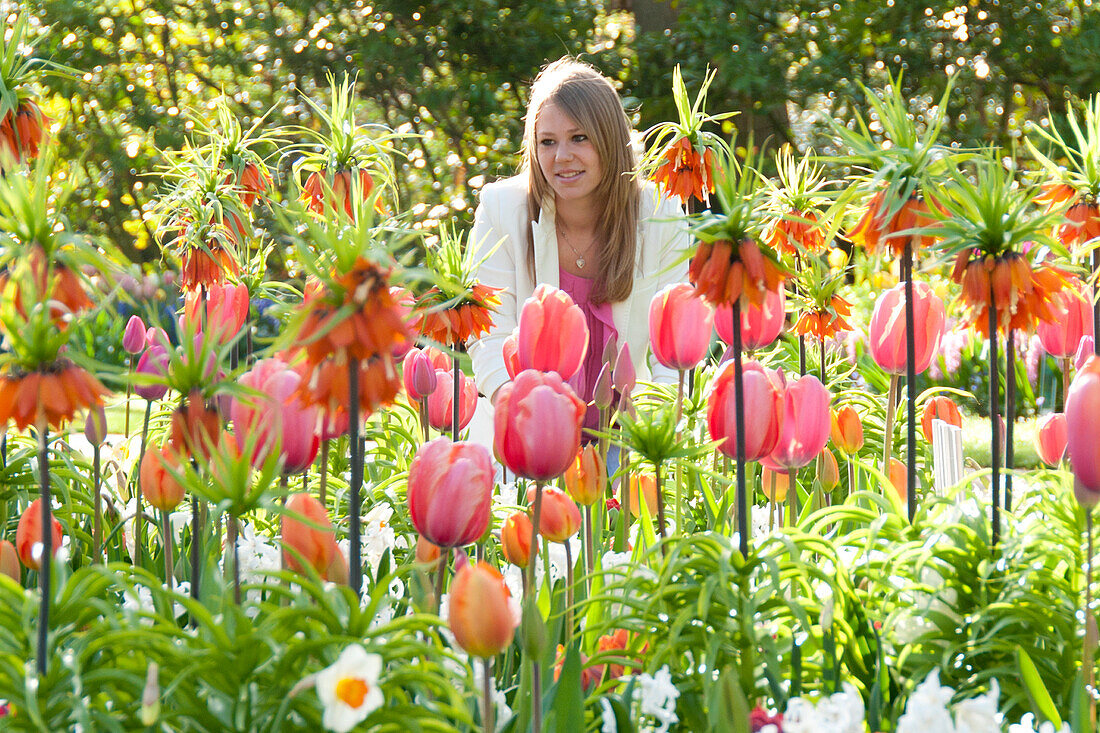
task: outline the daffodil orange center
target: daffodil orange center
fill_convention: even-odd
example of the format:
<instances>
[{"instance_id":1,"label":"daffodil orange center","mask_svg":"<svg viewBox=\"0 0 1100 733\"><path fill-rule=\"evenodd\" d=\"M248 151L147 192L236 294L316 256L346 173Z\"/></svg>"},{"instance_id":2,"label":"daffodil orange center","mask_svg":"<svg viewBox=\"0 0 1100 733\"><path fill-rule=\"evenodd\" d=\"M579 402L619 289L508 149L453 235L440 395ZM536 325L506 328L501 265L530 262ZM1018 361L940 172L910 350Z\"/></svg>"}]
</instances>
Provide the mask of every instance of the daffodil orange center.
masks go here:
<instances>
[{"instance_id":1,"label":"daffodil orange center","mask_svg":"<svg viewBox=\"0 0 1100 733\"><path fill-rule=\"evenodd\" d=\"M337 683L336 690L336 696L350 707L355 708L359 708L363 703L365 697L369 690L368 686L362 679L356 678L343 678Z\"/></svg>"}]
</instances>

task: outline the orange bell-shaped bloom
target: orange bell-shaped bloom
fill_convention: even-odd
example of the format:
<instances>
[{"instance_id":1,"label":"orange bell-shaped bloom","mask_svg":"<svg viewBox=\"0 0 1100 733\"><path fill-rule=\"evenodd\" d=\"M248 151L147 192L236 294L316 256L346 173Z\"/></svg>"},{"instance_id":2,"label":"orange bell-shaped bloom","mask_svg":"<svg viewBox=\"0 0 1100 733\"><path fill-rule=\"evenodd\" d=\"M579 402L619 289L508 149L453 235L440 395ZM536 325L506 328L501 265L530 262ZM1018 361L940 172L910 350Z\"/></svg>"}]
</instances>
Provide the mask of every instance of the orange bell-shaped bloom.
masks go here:
<instances>
[{"instance_id":1,"label":"orange bell-shaped bloom","mask_svg":"<svg viewBox=\"0 0 1100 733\"><path fill-rule=\"evenodd\" d=\"M890 206L886 199L886 191L879 191L871 199L863 215L849 235L850 239L856 244L873 253L878 251L881 247L889 247L895 256L901 256L904 252L906 244L911 241L914 252L931 245L935 237L928 234L898 234L905 231L930 226L934 221L929 214L927 204L919 197L913 194L891 217L889 214Z\"/></svg>"},{"instance_id":2,"label":"orange bell-shaped bloom","mask_svg":"<svg viewBox=\"0 0 1100 733\"><path fill-rule=\"evenodd\" d=\"M714 155L712 149L706 148L702 153L695 148L687 137L682 137L670 145L664 153L664 161L653 174L653 180L670 196L678 196L685 204L692 198L702 201L709 200L709 193L714 192Z\"/></svg>"},{"instance_id":3,"label":"orange bell-shaped bloom","mask_svg":"<svg viewBox=\"0 0 1100 733\"><path fill-rule=\"evenodd\" d=\"M745 303L761 306L767 293L776 292L788 274L779 269L775 263L761 252L758 243L747 238L736 244L729 240L720 240L713 242L700 242L689 266L689 277L695 285L696 293L716 307L731 304L743 298Z\"/></svg>"},{"instance_id":4,"label":"orange bell-shaped bloom","mask_svg":"<svg viewBox=\"0 0 1100 733\"><path fill-rule=\"evenodd\" d=\"M476 282L462 301L445 309L434 309L430 307L416 311L414 329L427 338L437 343L446 345L466 343L470 339L479 338L491 329L493 322L492 315L500 304L499 290ZM432 289L420 302L430 302L433 296L438 295L438 291Z\"/></svg>"},{"instance_id":5,"label":"orange bell-shaped bloom","mask_svg":"<svg viewBox=\"0 0 1100 733\"><path fill-rule=\"evenodd\" d=\"M64 423L72 419L77 412L101 404L108 391L96 378L83 369L68 362L59 362L40 371L11 374L0 377L0 426L12 420L20 430L37 425L40 416L44 418L51 429L58 429Z\"/></svg>"},{"instance_id":6,"label":"orange bell-shaped bloom","mask_svg":"<svg viewBox=\"0 0 1100 733\"><path fill-rule=\"evenodd\" d=\"M838 333L850 331L851 327L846 318L851 314L851 304L839 296L833 296L827 309L808 310L800 316L794 327L795 333L806 336L811 336L821 339L832 337Z\"/></svg>"},{"instance_id":7,"label":"orange bell-shaped bloom","mask_svg":"<svg viewBox=\"0 0 1100 733\"><path fill-rule=\"evenodd\" d=\"M786 255L793 255L802 250L811 253L819 252L825 248L824 236L817 224L819 216L817 212L792 209L787 216L776 221L767 239L767 246Z\"/></svg>"},{"instance_id":8,"label":"orange bell-shaped bloom","mask_svg":"<svg viewBox=\"0 0 1100 733\"><path fill-rule=\"evenodd\" d=\"M1057 236L1067 248L1075 248L1095 240L1100 236L1100 207L1095 202L1080 201L1070 206L1065 215L1065 223L1058 228Z\"/></svg>"}]
</instances>

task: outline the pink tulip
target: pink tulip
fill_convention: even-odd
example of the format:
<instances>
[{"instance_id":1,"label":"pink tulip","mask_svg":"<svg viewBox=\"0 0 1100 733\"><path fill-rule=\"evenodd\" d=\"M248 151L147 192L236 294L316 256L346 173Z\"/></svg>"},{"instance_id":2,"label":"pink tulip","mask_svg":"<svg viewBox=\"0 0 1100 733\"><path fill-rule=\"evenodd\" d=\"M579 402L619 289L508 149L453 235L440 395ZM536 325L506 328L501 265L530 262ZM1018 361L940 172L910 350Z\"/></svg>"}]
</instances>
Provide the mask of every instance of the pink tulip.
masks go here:
<instances>
[{"instance_id":1,"label":"pink tulip","mask_svg":"<svg viewBox=\"0 0 1100 733\"><path fill-rule=\"evenodd\" d=\"M1079 284L1054 295L1051 301L1052 310L1054 317L1051 321L1040 321L1037 331L1043 348L1051 355L1057 358L1065 358L1075 355L1083 337L1094 336L1092 306L1089 299L1082 291L1082 286Z\"/></svg>"},{"instance_id":2,"label":"pink tulip","mask_svg":"<svg viewBox=\"0 0 1100 733\"><path fill-rule=\"evenodd\" d=\"M159 344L153 344L147 348L140 358L135 369L136 374L163 378L167 374L169 359L166 348ZM134 389L137 394L144 399L149 401L158 400L164 397L168 389L167 385L162 381L154 384L145 383L136 385Z\"/></svg>"},{"instance_id":3,"label":"pink tulip","mask_svg":"<svg viewBox=\"0 0 1100 733\"><path fill-rule=\"evenodd\" d=\"M741 309L742 347L750 351L767 347L777 339L785 322L785 290L781 287L776 291L769 291L765 296L764 302L760 305L751 304ZM727 304L716 309L714 319L715 328L720 339L729 346L733 344L733 331L732 307Z\"/></svg>"},{"instance_id":4,"label":"pink tulip","mask_svg":"<svg viewBox=\"0 0 1100 733\"><path fill-rule=\"evenodd\" d=\"M402 376L405 389L409 399L414 402L427 397L435 391L437 386L436 370L429 356L425 351L415 347L408 350L404 358Z\"/></svg>"},{"instance_id":5,"label":"pink tulip","mask_svg":"<svg viewBox=\"0 0 1100 733\"><path fill-rule=\"evenodd\" d=\"M561 475L569 467L579 450L581 427L586 407L559 375L529 369L520 373L514 381L501 387L495 400L494 433L494 450L498 459L515 474L538 481L545 481Z\"/></svg>"},{"instance_id":6,"label":"pink tulip","mask_svg":"<svg viewBox=\"0 0 1100 733\"><path fill-rule=\"evenodd\" d=\"M1066 450L1068 438L1068 428L1065 413L1053 413L1044 417L1038 422L1036 434L1036 449L1039 457L1046 465L1057 466L1062 460Z\"/></svg>"},{"instance_id":7,"label":"pink tulip","mask_svg":"<svg viewBox=\"0 0 1100 733\"><path fill-rule=\"evenodd\" d=\"M1090 357L1094 355L1095 345L1094 336L1083 336L1080 342L1074 358L1074 366L1077 371L1081 370Z\"/></svg>"},{"instance_id":8,"label":"pink tulip","mask_svg":"<svg viewBox=\"0 0 1100 733\"><path fill-rule=\"evenodd\" d=\"M830 436L831 420L829 407L831 395L815 375L807 375L783 385L779 437L775 448L768 457L768 462L789 470L807 465L820 454Z\"/></svg>"},{"instance_id":9,"label":"pink tulip","mask_svg":"<svg viewBox=\"0 0 1100 733\"><path fill-rule=\"evenodd\" d=\"M781 386L775 373L752 360L743 363L745 447L745 459L758 461L772 453L779 439L782 408ZM736 458L735 363L730 360L722 366L715 378L708 400L707 422L711 438L716 441L722 440L718 448L729 457Z\"/></svg>"},{"instance_id":10,"label":"pink tulip","mask_svg":"<svg viewBox=\"0 0 1100 733\"><path fill-rule=\"evenodd\" d=\"M316 407L304 407L296 395L301 376L281 360L273 358L259 361L238 380L240 384L260 392L261 396L253 400L233 399L230 411L236 436L243 446L248 436L258 434L252 460L254 464L262 463L275 445L280 445L284 473L298 473L308 468L316 457L319 445L317 430L318 414Z\"/></svg>"},{"instance_id":11,"label":"pink tulip","mask_svg":"<svg viewBox=\"0 0 1100 733\"><path fill-rule=\"evenodd\" d=\"M220 341L224 342L236 337L248 315L250 301L247 287L243 284L226 284L209 286L205 304L200 304L201 290L189 293L185 301L184 319L195 332L203 332L203 309L205 312L205 327Z\"/></svg>"},{"instance_id":12,"label":"pink tulip","mask_svg":"<svg viewBox=\"0 0 1100 733\"><path fill-rule=\"evenodd\" d=\"M488 450L481 445L469 442L452 442L449 438L441 437L421 445L410 465L407 484L407 498L411 520L420 535L433 544L442 547L456 547L470 544L480 538L487 530L490 518L493 471Z\"/></svg>"},{"instance_id":13,"label":"pink tulip","mask_svg":"<svg viewBox=\"0 0 1100 733\"><path fill-rule=\"evenodd\" d=\"M1100 452L1097 448L1096 418L1100 413L1100 357L1092 356L1079 370L1071 385L1065 404L1065 414L1068 435L1067 448L1070 463L1079 489L1087 493L1093 505L1100 496Z\"/></svg>"},{"instance_id":14,"label":"pink tulip","mask_svg":"<svg viewBox=\"0 0 1100 733\"><path fill-rule=\"evenodd\" d=\"M564 291L545 284L537 287L533 294L524 304L520 314L517 338L517 358L521 369L533 369L544 372L557 372L563 379L570 380L580 369L588 349L589 333L584 313Z\"/></svg>"},{"instance_id":15,"label":"pink tulip","mask_svg":"<svg viewBox=\"0 0 1100 733\"><path fill-rule=\"evenodd\" d=\"M517 374L522 370L519 364L518 351L518 327L505 339L502 348L503 360L510 379L514 379Z\"/></svg>"},{"instance_id":16,"label":"pink tulip","mask_svg":"<svg viewBox=\"0 0 1100 733\"><path fill-rule=\"evenodd\" d=\"M695 287L686 283L677 283L666 288L652 298L649 311L649 324L650 344L654 357L664 366L681 371L694 368L706 355L709 349L714 315L711 306L695 295Z\"/></svg>"},{"instance_id":17,"label":"pink tulip","mask_svg":"<svg viewBox=\"0 0 1100 733\"><path fill-rule=\"evenodd\" d=\"M904 282L884 292L877 301L870 324L869 334L871 354L879 367L892 374L903 375L906 371L905 287ZM943 333L946 314L942 300L934 294L930 286L923 282L914 282L914 353L915 369L918 374L927 369Z\"/></svg>"},{"instance_id":18,"label":"pink tulip","mask_svg":"<svg viewBox=\"0 0 1100 733\"><path fill-rule=\"evenodd\" d=\"M140 353L146 347L146 326L140 317L136 315L132 315L126 325L122 341L122 345L125 351L132 355Z\"/></svg>"},{"instance_id":19,"label":"pink tulip","mask_svg":"<svg viewBox=\"0 0 1100 733\"><path fill-rule=\"evenodd\" d=\"M451 370L435 370L436 388L427 399L429 424L436 430L444 431L451 430L453 424L454 380ZM470 422L475 412L477 404L477 389L472 379L460 372L459 430L464 429Z\"/></svg>"}]
</instances>

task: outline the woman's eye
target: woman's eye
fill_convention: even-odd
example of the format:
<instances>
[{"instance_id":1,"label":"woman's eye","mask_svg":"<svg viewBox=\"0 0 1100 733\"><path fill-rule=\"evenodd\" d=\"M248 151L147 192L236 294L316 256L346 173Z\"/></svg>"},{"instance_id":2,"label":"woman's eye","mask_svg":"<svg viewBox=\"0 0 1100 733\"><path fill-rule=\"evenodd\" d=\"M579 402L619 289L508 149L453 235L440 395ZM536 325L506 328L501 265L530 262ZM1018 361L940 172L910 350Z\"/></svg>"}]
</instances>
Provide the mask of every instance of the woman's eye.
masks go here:
<instances>
[{"instance_id":1,"label":"woman's eye","mask_svg":"<svg viewBox=\"0 0 1100 733\"><path fill-rule=\"evenodd\" d=\"M578 134L573 136L573 142L580 143L584 142L588 140L588 136L584 134Z\"/></svg>"},{"instance_id":2,"label":"woman's eye","mask_svg":"<svg viewBox=\"0 0 1100 733\"><path fill-rule=\"evenodd\" d=\"M539 141L539 144L543 146L547 146L555 144L553 139L544 139Z\"/></svg>"}]
</instances>

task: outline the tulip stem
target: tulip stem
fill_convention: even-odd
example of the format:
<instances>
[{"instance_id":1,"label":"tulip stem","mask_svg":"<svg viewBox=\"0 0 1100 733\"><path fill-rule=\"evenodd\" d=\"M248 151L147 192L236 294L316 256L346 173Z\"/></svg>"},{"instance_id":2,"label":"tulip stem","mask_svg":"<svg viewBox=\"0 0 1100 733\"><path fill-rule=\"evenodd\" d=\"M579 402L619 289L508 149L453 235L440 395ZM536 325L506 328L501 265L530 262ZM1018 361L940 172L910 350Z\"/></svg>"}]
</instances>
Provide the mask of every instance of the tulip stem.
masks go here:
<instances>
[{"instance_id":1,"label":"tulip stem","mask_svg":"<svg viewBox=\"0 0 1100 733\"><path fill-rule=\"evenodd\" d=\"M532 730L536 733L542 733L542 706L541 675L541 665L540 660L534 658L532 673Z\"/></svg>"},{"instance_id":2,"label":"tulip stem","mask_svg":"<svg viewBox=\"0 0 1100 733\"><path fill-rule=\"evenodd\" d=\"M585 506L585 553L587 577L586 578L586 598L588 595L588 591L591 581L591 577L594 572L594 557L593 528L592 505Z\"/></svg>"},{"instance_id":3,"label":"tulip stem","mask_svg":"<svg viewBox=\"0 0 1100 733\"><path fill-rule=\"evenodd\" d=\"M127 381L126 389L125 408L125 422L124 435L129 439L131 397L132 391L132 385L130 381ZM133 374L135 369L136 354L130 354L130 373Z\"/></svg>"},{"instance_id":4,"label":"tulip stem","mask_svg":"<svg viewBox=\"0 0 1100 733\"><path fill-rule=\"evenodd\" d=\"M533 593L535 589L534 575L536 562L534 557L537 553L537 541L540 520L542 499L543 481L535 481L535 488L534 501L532 507L532 524L530 545L531 559L526 569L528 581L527 593Z\"/></svg>"},{"instance_id":5,"label":"tulip stem","mask_svg":"<svg viewBox=\"0 0 1100 733\"><path fill-rule=\"evenodd\" d=\"M806 356L805 335L800 334L798 338L799 354L799 370L800 376L804 376L806 373Z\"/></svg>"},{"instance_id":6,"label":"tulip stem","mask_svg":"<svg viewBox=\"0 0 1100 733\"><path fill-rule=\"evenodd\" d=\"M892 373L890 380L887 399L884 435L883 472L886 476L890 476L890 462L892 455L892 449L898 385L900 377Z\"/></svg>"},{"instance_id":7,"label":"tulip stem","mask_svg":"<svg viewBox=\"0 0 1100 733\"><path fill-rule=\"evenodd\" d=\"M1093 307L1094 343L1094 354L1100 356L1100 301L1097 300L1097 292L1098 288L1094 284L1093 293ZM1093 248L1091 256L1093 277L1095 278L1100 270L1100 249Z\"/></svg>"},{"instance_id":8,"label":"tulip stem","mask_svg":"<svg viewBox=\"0 0 1100 733\"><path fill-rule=\"evenodd\" d=\"M1062 380L1063 384L1062 401L1062 412L1065 412L1065 403L1071 383L1071 369L1073 363L1071 357L1067 356L1062 359Z\"/></svg>"},{"instance_id":9,"label":"tulip stem","mask_svg":"<svg viewBox=\"0 0 1100 733\"><path fill-rule=\"evenodd\" d=\"M566 622L566 635L567 643L571 644L573 639L574 603L574 569L570 542L568 538L563 542L566 558L567 577Z\"/></svg>"},{"instance_id":10,"label":"tulip stem","mask_svg":"<svg viewBox=\"0 0 1100 733\"><path fill-rule=\"evenodd\" d=\"M909 521L913 522L916 509L916 368L915 323L912 266L912 236L907 236L902 262L905 283L906 358L907 434L907 513Z\"/></svg>"},{"instance_id":11,"label":"tulip stem","mask_svg":"<svg viewBox=\"0 0 1100 733\"><path fill-rule=\"evenodd\" d=\"M1016 408L1016 370L1015 329L1009 328L1006 344L1006 373L1005 418L1006 422L1005 433L1005 483L1004 508L1006 512L1010 512L1012 505L1012 471L1014 467L1014 428Z\"/></svg>"},{"instance_id":12,"label":"tulip stem","mask_svg":"<svg viewBox=\"0 0 1100 733\"><path fill-rule=\"evenodd\" d=\"M682 408L684 392L684 382L685 372L681 368L679 375L676 408L676 437L678 441L681 437L680 426L683 412ZM680 471L676 471L676 502L675 511L676 525L678 532L682 527L682 489ZM661 510L664 504L663 493L660 489L660 483L658 480L658 506ZM662 515L661 520L662 540L664 537L664 521ZM661 553L665 552L664 546Z\"/></svg>"},{"instance_id":13,"label":"tulip stem","mask_svg":"<svg viewBox=\"0 0 1100 733\"><path fill-rule=\"evenodd\" d=\"M349 420L348 429L350 458L351 456L349 496L350 570L349 577L350 585L357 597L361 597L362 581L361 543L360 524L362 475L363 461L360 451L361 446L359 438L360 418L359 391L359 361L351 358L348 363L349 375Z\"/></svg>"},{"instance_id":14,"label":"tulip stem","mask_svg":"<svg viewBox=\"0 0 1100 733\"><path fill-rule=\"evenodd\" d=\"M745 439L744 393L742 355L741 308L739 299L732 303L733 341L733 352L735 380L735 408L737 479L737 516L741 555L747 557L749 548L748 539L748 500L745 467L745 456L746 452Z\"/></svg>"},{"instance_id":15,"label":"tulip stem","mask_svg":"<svg viewBox=\"0 0 1100 733\"><path fill-rule=\"evenodd\" d=\"M200 538L203 530L203 522L198 497L192 496L191 505L192 510L190 560L191 565L190 594L193 599L199 600L201 576L200 578L201 568L200 562L201 546Z\"/></svg>"},{"instance_id":16,"label":"tulip stem","mask_svg":"<svg viewBox=\"0 0 1100 733\"><path fill-rule=\"evenodd\" d=\"M230 515L227 526L227 542L231 554L232 570L232 579L235 603L239 606L241 602L240 585L240 573L238 544L239 528L239 521L236 516Z\"/></svg>"},{"instance_id":17,"label":"tulip stem","mask_svg":"<svg viewBox=\"0 0 1100 733\"><path fill-rule=\"evenodd\" d=\"M143 525L143 510L142 506L143 496L140 470L147 448L147 438L152 406L152 401L147 400L138 460L135 469L136 478L135 505L136 509L134 523L134 553L132 558L134 566L140 566L141 548Z\"/></svg>"},{"instance_id":18,"label":"tulip stem","mask_svg":"<svg viewBox=\"0 0 1100 733\"><path fill-rule=\"evenodd\" d=\"M424 442L427 442L430 438L430 428L428 404L427 397L423 397L418 400L418 405L419 417L422 429L422 434Z\"/></svg>"},{"instance_id":19,"label":"tulip stem","mask_svg":"<svg viewBox=\"0 0 1100 733\"><path fill-rule=\"evenodd\" d=\"M629 463L629 454L624 449L620 454L620 512L618 552L626 552L629 539L629 527L631 516L631 508L630 501L631 495Z\"/></svg>"},{"instance_id":20,"label":"tulip stem","mask_svg":"<svg viewBox=\"0 0 1100 733\"><path fill-rule=\"evenodd\" d=\"M449 553L447 552L441 552L438 561L434 590L434 602L436 615L439 615L441 608L441 601L445 582L445 578Z\"/></svg>"},{"instance_id":21,"label":"tulip stem","mask_svg":"<svg viewBox=\"0 0 1100 733\"><path fill-rule=\"evenodd\" d=\"M172 536L170 523L169 514L166 510L161 510L162 533L164 548L165 578L166 585L169 591L173 590L174 585Z\"/></svg>"},{"instance_id":22,"label":"tulip stem","mask_svg":"<svg viewBox=\"0 0 1100 733\"><path fill-rule=\"evenodd\" d=\"M483 710L482 708L483 730L487 733L494 733L495 729L494 720L494 710L492 702L492 695L491 658L487 657L483 657L481 661L483 666L482 696Z\"/></svg>"},{"instance_id":23,"label":"tulip stem","mask_svg":"<svg viewBox=\"0 0 1100 733\"><path fill-rule=\"evenodd\" d=\"M994 289L991 281L989 294L988 325L990 350L989 359L990 367L989 406L991 426L991 492L992 496L991 537L994 548L998 543L1000 532L1000 431L998 416L998 399L999 365L997 351L997 313Z\"/></svg>"},{"instance_id":24,"label":"tulip stem","mask_svg":"<svg viewBox=\"0 0 1100 733\"><path fill-rule=\"evenodd\" d=\"M663 557L667 555L667 549L663 542L666 536L665 502L662 482L661 461L655 461L655 480L657 504L658 524L660 538L662 542L661 549ZM639 506L644 498L645 497L639 497Z\"/></svg>"},{"instance_id":25,"label":"tulip stem","mask_svg":"<svg viewBox=\"0 0 1100 733\"><path fill-rule=\"evenodd\" d=\"M102 511L101 480L101 449L99 444L94 444L93 449L93 556L95 562L102 563L102 521L101 517Z\"/></svg>"},{"instance_id":26,"label":"tulip stem","mask_svg":"<svg viewBox=\"0 0 1100 733\"><path fill-rule=\"evenodd\" d=\"M44 413L40 407L37 427L40 491L41 529L40 539L42 551L39 561L40 602L37 641L37 669L39 676L45 678L47 671L47 640L51 594L51 575L53 559L51 501L48 449L47 445L48 433L48 425Z\"/></svg>"}]
</instances>

